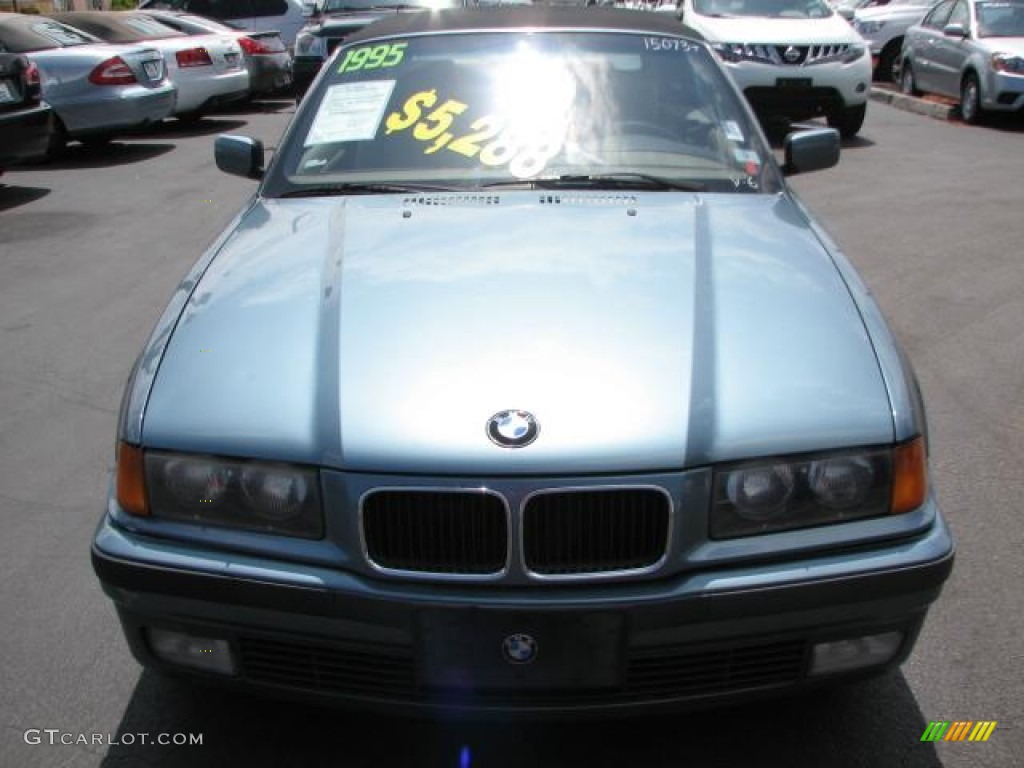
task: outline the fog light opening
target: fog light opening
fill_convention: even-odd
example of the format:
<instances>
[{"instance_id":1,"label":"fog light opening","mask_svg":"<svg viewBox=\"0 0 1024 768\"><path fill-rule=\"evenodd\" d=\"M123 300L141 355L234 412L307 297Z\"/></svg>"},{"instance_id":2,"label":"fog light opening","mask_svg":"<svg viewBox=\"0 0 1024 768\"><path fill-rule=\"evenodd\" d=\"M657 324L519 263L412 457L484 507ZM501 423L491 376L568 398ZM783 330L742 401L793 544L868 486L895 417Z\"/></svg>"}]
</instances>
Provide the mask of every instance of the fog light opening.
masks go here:
<instances>
[{"instance_id":1,"label":"fog light opening","mask_svg":"<svg viewBox=\"0 0 1024 768\"><path fill-rule=\"evenodd\" d=\"M229 644L226 640L195 636L180 632L150 627L148 631L149 646L154 655L162 660L175 665L189 667L224 675L236 675L236 663Z\"/></svg>"},{"instance_id":2,"label":"fog light opening","mask_svg":"<svg viewBox=\"0 0 1024 768\"><path fill-rule=\"evenodd\" d=\"M900 631L890 632L815 644L812 649L812 660L809 672L810 676L830 674L885 664L894 658L902 645L904 633Z\"/></svg>"}]
</instances>

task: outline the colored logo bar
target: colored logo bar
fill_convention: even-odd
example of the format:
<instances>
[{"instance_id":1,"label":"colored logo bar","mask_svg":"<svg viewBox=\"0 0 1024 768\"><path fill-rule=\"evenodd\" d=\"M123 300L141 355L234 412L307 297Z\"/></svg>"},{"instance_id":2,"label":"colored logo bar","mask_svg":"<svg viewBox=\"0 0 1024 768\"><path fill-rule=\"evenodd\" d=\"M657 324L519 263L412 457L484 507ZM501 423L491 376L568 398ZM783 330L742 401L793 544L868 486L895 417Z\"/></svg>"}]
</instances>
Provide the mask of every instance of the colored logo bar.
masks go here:
<instances>
[{"instance_id":1,"label":"colored logo bar","mask_svg":"<svg viewBox=\"0 0 1024 768\"><path fill-rule=\"evenodd\" d=\"M975 741L980 742L987 741L997 724L997 721L932 721L925 730L920 740L924 742L951 741Z\"/></svg>"}]
</instances>

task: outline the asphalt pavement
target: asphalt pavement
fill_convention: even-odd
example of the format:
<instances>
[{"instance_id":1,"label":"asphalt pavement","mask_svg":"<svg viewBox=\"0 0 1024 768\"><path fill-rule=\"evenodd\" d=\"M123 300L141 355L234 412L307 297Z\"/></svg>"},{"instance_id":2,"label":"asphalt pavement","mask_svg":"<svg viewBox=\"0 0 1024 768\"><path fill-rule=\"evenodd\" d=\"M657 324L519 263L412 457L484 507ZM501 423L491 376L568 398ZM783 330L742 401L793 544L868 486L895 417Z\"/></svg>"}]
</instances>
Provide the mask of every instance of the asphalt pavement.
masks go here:
<instances>
[{"instance_id":1,"label":"asphalt pavement","mask_svg":"<svg viewBox=\"0 0 1024 768\"><path fill-rule=\"evenodd\" d=\"M254 112L221 115L188 128L171 123L99 150L73 147L62 163L10 171L0 179L0 616L5 624L0 647L0 766L381 766L516 767L853 766L1019 766L1024 756L1024 598L1024 522L1021 517L1024 452L1024 273L1020 245L1024 212L1024 121L1017 119L977 128L935 120L872 101L861 137L846 144L838 168L793 179L793 185L859 268L917 367L931 419L932 466L938 497L960 541L955 572L931 614L915 652L902 671L836 691L687 715L620 721L540 724L413 721L198 689L141 671L127 650L110 603L102 594L89 566L89 540L103 507L121 389L136 354L179 279L255 188L253 183L217 172L212 161L212 137L221 132L245 133L275 144L293 108L284 102ZM999 723L987 743L921 743L920 737L931 720L994 720ZM161 746L143 743L142 734L201 734L203 745Z\"/></svg>"}]
</instances>

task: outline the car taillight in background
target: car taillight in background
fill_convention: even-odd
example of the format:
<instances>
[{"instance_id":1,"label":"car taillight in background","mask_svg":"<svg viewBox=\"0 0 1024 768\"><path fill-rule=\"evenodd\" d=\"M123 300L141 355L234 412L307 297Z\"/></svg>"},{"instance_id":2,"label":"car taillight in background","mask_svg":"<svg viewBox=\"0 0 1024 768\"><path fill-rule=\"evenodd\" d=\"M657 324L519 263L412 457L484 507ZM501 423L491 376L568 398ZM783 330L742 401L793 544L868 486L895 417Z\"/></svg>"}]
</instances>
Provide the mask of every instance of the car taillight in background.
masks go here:
<instances>
[{"instance_id":1,"label":"car taillight in background","mask_svg":"<svg viewBox=\"0 0 1024 768\"><path fill-rule=\"evenodd\" d=\"M125 61L118 56L114 56L97 65L87 77L90 82L97 85L116 85L129 84L137 82L135 75Z\"/></svg>"},{"instance_id":2,"label":"car taillight in background","mask_svg":"<svg viewBox=\"0 0 1024 768\"><path fill-rule=\"evenodd\" d=\"M26 64L22 74L24 86L24 97L27 103L34 103L39 101L41 97L41 74L37 65L33 62L26 60Z\"/></svg>"},{"instance_id":3,"label":"car taillight in background","mask_svg":"<svg viewBox=\"0 0 1024 768\"><path fill-rule=\"evenodd\" d=\"M178 51L175 55L179 68L185 68L203 66L212 66L213 62L207 50L202 47Z\"/></svg>"},{"instance_id":4,"label":"car taillight in background","mask_svg":"<svg viewBox=\"0 0 1024 768\"><path fill-rule=\"evenodd\" d=\"M37 65L33 62L29 62L24 71L24 79L27 86L39 86L41 82L40 76L40 72Z\"/></svg>"},{"instance_id":5,"label":"car taillight in background","mask_svg":"<svg viewBox=\"0 0 1024 768\"><path fill-rule=\"evenodd\" d=\"M238 42L245 53L251 55L259 55L280 53L286 50L280 38L276 36L265 38L256 39L243 36L238 38Z\"/></svg>"}]
</instances>

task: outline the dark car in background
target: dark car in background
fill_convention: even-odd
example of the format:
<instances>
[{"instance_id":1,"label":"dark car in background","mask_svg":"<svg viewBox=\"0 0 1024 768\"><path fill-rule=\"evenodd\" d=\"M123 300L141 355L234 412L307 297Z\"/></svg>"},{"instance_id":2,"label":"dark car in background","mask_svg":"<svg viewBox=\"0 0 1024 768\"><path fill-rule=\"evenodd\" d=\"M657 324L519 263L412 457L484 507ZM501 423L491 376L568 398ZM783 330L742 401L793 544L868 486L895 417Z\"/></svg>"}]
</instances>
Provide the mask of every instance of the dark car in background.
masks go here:
<instances>
[{"instance_id":1,"label":"dark car in background","mask_svg":"<svg viewBox=\"0 0 1024 768\"><path fill-rule=\"evenodd\" d=\"M318 0L309 23L299 33L296 39L294 55L294 73L296 100L300 100L319 72L324 63L345 39L374 21L404 12L448 9L462 7L465 2L458 0Z\"/></svg>"},{"instance_id":2,"label":"dark car in background","mask_svg":"<svg viewBox=\"0 0 1024 768\"><path fill-rule=\"evenodd\" d=\"M51 107L41 100L40 74L37 66L23 55L9 53L0 45L0 174L5 166L44 155L53 131L53 119Z\"/></svg>"}]
</instances>

